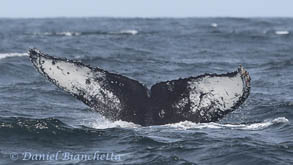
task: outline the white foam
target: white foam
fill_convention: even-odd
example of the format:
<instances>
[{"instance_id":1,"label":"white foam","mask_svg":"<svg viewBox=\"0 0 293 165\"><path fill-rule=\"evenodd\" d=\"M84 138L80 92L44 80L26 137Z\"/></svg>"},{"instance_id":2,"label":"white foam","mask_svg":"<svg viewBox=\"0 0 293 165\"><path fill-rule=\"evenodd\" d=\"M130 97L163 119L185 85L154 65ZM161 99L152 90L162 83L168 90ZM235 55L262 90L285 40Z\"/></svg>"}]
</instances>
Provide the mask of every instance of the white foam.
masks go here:
<instances>
[{"instance_id":1,"label":"white foam","mask_svg":"<svg viewBox=\"0 0 293 165\"><path fill-rule=\"evenodd\" d=\"M17 57L24 56L28 56L28 54L26 53L0 53L0 59L2 59L10 57Z\"/></svg>"},{"instance_id":2,"label":"white foam","mask_svg":"<svg viewBox=\"0 0 293 165\"><path fill-rule=\"evenodd\" d=\"M280 35L287 35L291 33L288 31L275 31L275 34Z\"/></svg>"},{"instance_id":3,"label":"white foam","mask_svg":"<svg viewBox=\"0 0 293 165\"><path fill-rule=\"evenodd\" d=\"M211 26L215 28L219 26L218 25L217 23L212 23Z\"/></svg>"},{"instance_id":4,"label":"white foam","mask_svg":"<svg viewBox=\"0 0 293 165\"><path fill-rule=\"evenodd\" d=\"M141 126L130 122L128 122L119 120L117 121L113 121L115 122L110 121L106 121L105 123L105 121L98 123L100 122L96 122L92 123L92 127L98 129L114 128L136 128Z\"/></svg>"},{"instance_id":5,"label":"white foam","mask_svg":"<svg viewBox=\"0 0 293 165\"><path fill-rule=\"evenodd\" d=\"M287 118L283 117L278 117L278 118L271 120L266 120L262 122L258 123L246 124L226 124L212 123L214 122L208 123L195 123L188 121L181 122L173 124L168 124L164 126L175 128L178 129L185 129L183 130L190 129L202 129L206 128L219 129L228 128L232 129L249 130L261 130L269 127L275 124L284 123L289 123L289 121Z\"/></svg>"},{"instance_id":6,"label":"white foam","mask_svg":"<svg viewBox=\"0 0 293 165\"><path fill-rule=\"evenodd\" d=\"M49 36L54 34L50 32L39 33L41 32L36 32L32 34L35 35L46 35Z\"/></svg>"},{"instance_id":7,"label":"white foam","mask_svg":"<svg viewBox=\"0 0 293 165\"><path fill-rule=\"evenodd\" d=\"M55 32L57 33L49 32L37 33L33 33L33 35L38 35L53 36L55 35L60 36L78 36L82 34L78 32L72 32L66 31L68 32Z\"/></svg>"},{"instance_id":8,"label":"white foam","mask_svg":"<svg viewBox=\"0 0 293 165\"><path fill-rule=\"evenodd\" d=\"M91 118L83 120L82 121L81 125L83 125L91 128L100 129L117 128L137 128L142 126L135 124L131 122L121 121L122 120L114 121L114 122L109 120L102 116L95 118Z\"/></svg>"},{"instance_id":9,"label":"white foam","mask_svg":"<svg viewBox=\"0 0 293 165\"><path fill-rule=\"evenodd\" d=\"M77 36L81 34L77 32L60 32L55 34L58 34L56 35L70 36Z\"/></svg>"},{"instance_id":10,"label":"white foam","mask_svg":"<svg viewBox=\"0 0 293 165\"><path fill-rule=\"evenodd\" d=\"M122 30L121 29L120 34L128 34L135 35L139 32L136 30Z\"/></svg>"},{"instance_id":11,"label":"white foam","mask_svg":"<svg viewBox=\"0 0 293 165\"><path fill-rule=\"evenodd\" d=\"M241 126L240 129L253 130L257 130L266 128L275 124L282 123L289 123L289 120L287 118L283 117L278 117L278 118L271 120L267 120L261 123L256 123L248 125Z\"/></svg>"},{"instance_id":12,"label":"white foam","mask_svg":"<svg viewBox=\"0 0 293 165\"><path fill-rule=\"evenodd\" d=\"M169 128L173 128L177 130L181 130L200 129L222 129L229 128L227 129L245 130L249 130L253 131L260 130L264 129L276 124L285 123L283 124L290 123L288 119L284 117L279 117L274 119L268 120L263 121L263 122L248 124L223 124L211 122L212 123L195 123L188 121L183 121L178 123L162 125L158 126L153 126L143 127L137 124L131 123L133 122L128 122L119 120L114 122L107 119L101 116L96 118L95 114L92 118L90 117L86 119L82 120L80 124L88 127L98 129L119 128L128 128L133 129L131 128L148 129L156 129L156 128L160 129L164 128L168 129Z\"/></svg>"}]
</instances>

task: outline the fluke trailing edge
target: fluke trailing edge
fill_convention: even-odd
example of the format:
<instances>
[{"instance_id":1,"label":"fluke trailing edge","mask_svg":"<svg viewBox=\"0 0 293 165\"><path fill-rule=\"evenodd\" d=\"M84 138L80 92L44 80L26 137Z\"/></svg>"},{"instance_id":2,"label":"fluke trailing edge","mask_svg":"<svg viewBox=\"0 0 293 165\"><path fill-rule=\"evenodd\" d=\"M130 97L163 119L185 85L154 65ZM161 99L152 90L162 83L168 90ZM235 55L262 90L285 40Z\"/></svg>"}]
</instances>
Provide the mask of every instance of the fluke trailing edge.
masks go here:
<instances>
[{"instance_id":1,"label":"fluke trailing edge","mask_svg":"<svg viewBox=\"0 0 293 165\"><path fill-rule=\"evenodd\" d=\"M142 125L157 125L180 122L185 120L195 122L211 122L219 120L226 114L238 108L246 99L249 95L250 89L250 77L247 71L241 66L234 72L222 74L205 74L200 76L157 83L148 89L137 81L118 74L108 72L99 68L94 68L79 62L53 57L43 53L36 49L29 49L29 55L31 60L36 69L44 76L55 85L69 93L109 119L114 120L121 120L133 122Z\"/></svg>"}]
</instances>

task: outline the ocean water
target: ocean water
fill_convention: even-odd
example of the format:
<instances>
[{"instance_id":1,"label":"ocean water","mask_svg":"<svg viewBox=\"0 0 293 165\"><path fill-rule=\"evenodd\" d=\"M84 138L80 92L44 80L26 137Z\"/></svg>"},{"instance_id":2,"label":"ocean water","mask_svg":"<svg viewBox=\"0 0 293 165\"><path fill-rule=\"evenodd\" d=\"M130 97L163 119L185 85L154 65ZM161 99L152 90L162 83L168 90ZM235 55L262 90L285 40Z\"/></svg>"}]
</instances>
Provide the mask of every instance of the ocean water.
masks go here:
<instances>
[{"instance_id":1,"label":"ocean water","mask_svg":"<svg viewBox=\"0 0 293 165\"><path fill-rule=\"evenodd\" d=\"M164 18L150 19L134 18L130 19L114 18L65 18L31 19L2 19L0 21L0 164L107 164L143 164L147 165L164 164L176 165L203 164L247 165L245 164L284 165L293 164L293 18L194 18L178 19ZM72 59L133 78L150 87L157 82L199 75L205 73L222 73L234 71L241 63L251 75L251 93L247 101L239 108L218 122L199 124L186 121L173 124L146 127L122 121L109 121L82 103L49 82L34 69L27 55L28 48L37 48L50 55Z\"/></svg>"}]
</instances>

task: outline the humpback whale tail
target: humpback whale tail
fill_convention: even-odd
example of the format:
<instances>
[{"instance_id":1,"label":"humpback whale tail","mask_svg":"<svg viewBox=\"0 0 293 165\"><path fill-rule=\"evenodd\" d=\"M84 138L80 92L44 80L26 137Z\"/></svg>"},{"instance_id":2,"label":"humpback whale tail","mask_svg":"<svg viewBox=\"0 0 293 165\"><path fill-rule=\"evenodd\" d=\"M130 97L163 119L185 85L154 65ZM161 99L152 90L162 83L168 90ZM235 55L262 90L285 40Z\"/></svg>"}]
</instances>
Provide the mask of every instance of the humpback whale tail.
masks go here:
<instances>
[{"instance_id":1,"label":"humpback whale tail","mask_svg":"<svg viewBox=\"0 0 293 165\"><path fill-rule=\"evenodd\" d=\"M118 74L112 73L96 67L95 68L76 61L53 57L43 53L36 49L30 49L29 54L31 61L37 70L51 82L60 88L69 93L109 119L114 120L121 120L128 121L143 125L156 125L180 122L186 120L196 122L210 122L219 120L226 114L236 109L245 101L249 94L250 90L250 77L247 71L241 66L234 72L222 74L206 74L198 76L163 82L153 85L150 90L137 81Z\"/></svg>"}]
</instances>

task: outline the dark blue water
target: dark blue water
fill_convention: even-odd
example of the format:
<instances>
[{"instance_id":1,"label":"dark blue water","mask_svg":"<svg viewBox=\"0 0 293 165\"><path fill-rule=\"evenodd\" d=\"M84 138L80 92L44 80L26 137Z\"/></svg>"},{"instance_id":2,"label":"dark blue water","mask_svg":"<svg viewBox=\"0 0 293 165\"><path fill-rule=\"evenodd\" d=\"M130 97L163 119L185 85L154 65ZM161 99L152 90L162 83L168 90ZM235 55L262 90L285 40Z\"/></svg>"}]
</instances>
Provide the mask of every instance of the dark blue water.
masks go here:
<instances>
[{"instance_id":1,"label":"dark blue water","mask_svg":"<svg viewBox=\"0 0 293 165\"><path fill-rule=\"evenodd\" d=\"M293 51L293 19L284 18L262 19L218 18L160 19L74 18L60 18L56 19L0 19L0 164L139 164L218 164L244 164L278 164L285 165L293 164ZM183 122L169 125L144 127L121 121L112 122L105 119L76 99L60 90L40 75L33 67L26 54L29 48L37 48L53 56L64 57L76 60L136 79L148 86L161 81L199 75L205 73L220 73L234 71L241 63L249 72L252 79L251 94L246 102L238 109L217 123L198 124L189 122ZM44 159L33 160L33 155L43 154L56 156L59 151L58 160ZM93 155L96 151L99 160L90 160L82 159L81 155ZM72 154L72 158L65 159L66 154Z\"/></svg>"}]
</instances>

